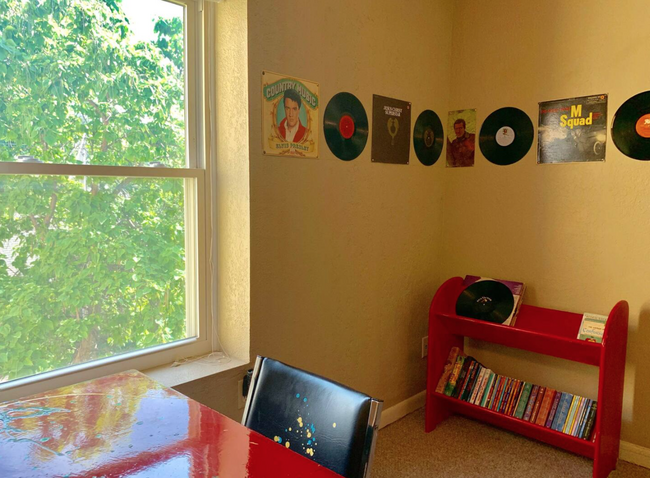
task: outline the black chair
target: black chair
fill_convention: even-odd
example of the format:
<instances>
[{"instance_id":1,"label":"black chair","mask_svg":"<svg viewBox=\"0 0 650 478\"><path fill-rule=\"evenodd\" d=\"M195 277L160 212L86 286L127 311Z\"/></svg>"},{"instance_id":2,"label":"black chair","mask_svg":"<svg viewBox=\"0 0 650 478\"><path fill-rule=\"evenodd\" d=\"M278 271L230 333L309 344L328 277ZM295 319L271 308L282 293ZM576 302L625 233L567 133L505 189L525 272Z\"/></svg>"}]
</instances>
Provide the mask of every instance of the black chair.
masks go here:
<instances>
[{"instance_id":1,"label":"black chair","mask_svg":"<svg viewBox=\"0 0 650 478\"><path fill-rule=\"evenodd\" d=\"M370 466L373 457L380 415L383 402L324 378L271 359L258 356L252 376L242 422L247 427L258 432L284 446L307 457L347 478L363 478L369 476Z\"/></svg>"}]
</instances>

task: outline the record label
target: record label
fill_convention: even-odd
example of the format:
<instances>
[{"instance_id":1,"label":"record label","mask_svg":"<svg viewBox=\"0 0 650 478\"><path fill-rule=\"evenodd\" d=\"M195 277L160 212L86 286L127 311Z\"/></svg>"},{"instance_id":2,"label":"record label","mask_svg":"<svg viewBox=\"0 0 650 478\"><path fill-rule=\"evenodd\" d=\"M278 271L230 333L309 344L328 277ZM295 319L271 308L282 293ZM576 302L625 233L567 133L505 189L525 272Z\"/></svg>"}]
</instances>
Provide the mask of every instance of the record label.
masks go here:
<instances>
[{"instance_id":1,"label":"record label","mask_svg":"<svg viewBox=\"0 0 650 478\"><path fill-rule=\"evenodd\" d=\"M636 124L636 130L638 134L644 138L650 138L650 114L645 114L639 118Z\"/></svg>"},{"instance_id":2,"label":"record label","mask_svg":"<svg viewBox=\"0 0 650 478\"><path fill-rule=\"evenodd\" d=\"M343 115L339 123L339 128L341 135L345 139L350 139L354 134L355 128L354 121L350 115Z\"/></svg>"},{"instance_id":3,"label":"record label","mask_svg":"<svg viewBox=\"0 0 650 478\"><path fill-rule=\"evenodd\" d=\"M496 140L499 146L506 147L513 143L515 137L515 133L513 129L507 126L503 126L505 127L500 128L496 136Z\"/></svg>"},{"instance_id":4,"label":"record label","mask_svg":"<svg viewBox=\"0 0 650 478\"><path fill-rule=\"evenodd\" d=\"M444 139L444 134L442 124L436 113L431 110L424 110L418 117L415 124L413 134L413 143L416 154L421 163L428 166L433 165L438 159L442 151Z\"/></svg>"},{"instance_id":5,"label":"record label","mask_svg":"<svg viewBox=\"0 0 650 478\"><path fill-rule=\"evenodd\" d=\"M342 92L335 95L330 101L325 109L323 125L326 142L333 154L340 159L346 161L352 160L359 156L364 149L367 141L369 132L367 115L363 106L356 96L346 92Z\"/></svg>"},{"instance_id":6,"label":"record label","mask_svg":"<svg viewBox=\"0 0 650 478\"><path fill-rule=\"evenodd\" d=\"M505 107L495 111L486 118L481 128L479 139L479 144L482 154L491 162L498 165L508 165L513 164L523 158L532 146L534 131L532 122L526 113L519 109L511 107Z\"/></svg>"},{"instance_id":7,"label":"record label","mask_svg":"<svg viewBox=\"0 0 650 478\"><path fill-rule=\"evenodd\" d=\"M433 131L430 127L425 128L424 137L424 144L426 148L430 148L433 146L435 135Z\"/></svg>"}]
</instances>

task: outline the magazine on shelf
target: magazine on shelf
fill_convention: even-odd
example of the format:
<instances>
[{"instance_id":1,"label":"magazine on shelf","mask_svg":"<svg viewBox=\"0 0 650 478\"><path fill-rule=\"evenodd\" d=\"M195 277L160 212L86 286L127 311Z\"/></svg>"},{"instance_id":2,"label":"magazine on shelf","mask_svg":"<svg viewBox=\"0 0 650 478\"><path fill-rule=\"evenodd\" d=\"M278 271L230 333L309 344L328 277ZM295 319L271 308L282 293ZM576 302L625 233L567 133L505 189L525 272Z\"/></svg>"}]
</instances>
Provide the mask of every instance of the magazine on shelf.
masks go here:
<instances>
[{"instance_id":1,"label":"magazine on shelf","mask_svg":"<svg viewBox=\"0 0 650 478\"><path fill-rule=\"evenodd\" d=\"M602 343L606 323L608 316L589 313L585 313L583 316L577 339L593 342Z\"/></svg>"}]
</instances>

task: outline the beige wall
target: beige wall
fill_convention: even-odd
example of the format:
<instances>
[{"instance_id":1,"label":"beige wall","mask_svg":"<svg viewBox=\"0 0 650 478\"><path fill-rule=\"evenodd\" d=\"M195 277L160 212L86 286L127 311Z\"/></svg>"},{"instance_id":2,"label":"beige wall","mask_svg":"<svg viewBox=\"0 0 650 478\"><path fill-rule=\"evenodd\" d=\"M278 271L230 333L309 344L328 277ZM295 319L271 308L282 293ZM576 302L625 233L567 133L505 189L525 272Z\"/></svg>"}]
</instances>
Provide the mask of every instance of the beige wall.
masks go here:
<instances>
[{"instance_id":1,"label":"beige wall","mask_svg":"<svg viewBox=\"0 0 650 478\"><path fill-rule=\"evenodd\" d=\"M370 118L374 93L412 101L413 121L423 109L446 110L450 61L451 3L442 1L336 0L329 1L249 0L250 152L251 192L251 352L276 358L326 376L385 400L389 407L425 389L426 360L420 358L421 338L427 334L427 307L439 282L438 269L442 169L424 167L411 151L410 165L371 164L369 142L359 158L349 163L336 159L328 148L320 129L320 160L262 156L261 121L261 71L268 70L320 82L322 111L331 97L341 91L353 92L362 101Z\"/></svg>"},{"instance_id":2,"label":"beige wall","mask_svg":"<svg viewBox=\"0 0 650 478\"><path fill-rule=\"evenodd\" d=\"M536 165L536 140L530 153L517 164L505 167L491 164L478 153L475 168L444 171L444 192L442 278L470 273L522 280L529 284L524 303L579 312L607 313L618 300L625 299L630 302L630 326L624 403L622 440L650 448L650 385L644 373L650 339L650 290L648 286L650 259L650 164L624 157L608 138L606 163L545 165ZM586 0L570 2L558 0L522 4L514 0L492 1L468 0L454 13L452 79L449 101L450 109L477 108L479 125L495 109L511 105L525 110L537 126L538 101L608 92L610 122L617 108L630 96L650 88L650 64L648 53L650 10L646 0ZM480 349L475 352L495 370L578 393L596 396L597 376L592 367L474 343Z\"/></svg>"},{"instance_id":3,"label":"beige wall","mask_svg":"<svg viewBox=\"0 0 650 478\"><path fill-rule=\"evenodd\" d=\"M433 108L444 120L447 109L477 108L479 126L489 113L503 106L519 106L537 123L537 102L587 94L609 93L609 118L627 97L648 89L647 25L650 15L646 0L568 2L552 0L525 6L513 0L468 0L453 10L452 1L356 1L305 2L248 0L251 291L250 353L269 355L335 379L386 400L387 408L425 388L425 362L419 358L420 338L426 333L428 302L442 279L472 273L522 280L529 284L525 303L580 312L606 313L619 298L630 301L631 311L622 439L650 448L650 431L646 426L650 412L650 383L643 378L643 363L650 339L650 298L645 280L650 259L645 238L650 235L650 165L622 156L609 139L606 163L593 164L535 165L536 142L522 162L506 167L493 166L478 153L475 168L447 170L441 162L428 169L420 164L412 152L410 166L370 164L370 142L361 157L347 164L332 157L321 134L321 159L313 160L261 156L260 75L263 68L320 82L323 106L339 90L356 93L370 115L373 92L413 102L413 119L425 108ZM595 398L598 378L592 367L486 344L470 343L477 356L500 372ZM236 385L242 371L186 385L181 390L236 418ZM218 9L243 7L247 0L226 0ZM238 316L231 302L224 314Z\"/></svg>"},{"instance_id":4,"label":"beige wall","mask_svg":"<svg viewBox=\"0 0 650 478\"><path fill-rule=\"evenodd\" d=\"M223 347L239 359L247 357L247 336L239 347L235 342L246 327L246 316L235 304L247 292L240 273L246 270L248 227L244 202L248 191L241 179L250 163L250 356L265 354L334 379L382 399L387 408L425 389L426 360L420 358L421 338L427 334L428 304L441 279L438 272L442 194L441 179L445 169L422 166L411 149L410 165L370 164L370 140L361 156L351 162L340 161L330 153L320 129L320 159L263 157L261 139L261 71L268 70L320 82L321 122L325 105L333 95L341 91L353 92L362 102L371 121L373 93L411 101L413 122L423 109L433 109L442 115L447 109L451 48L452 4L444 0L411 0L407 2L376 0L312 2L248 0L227 0L218 4L219 50L218 101L226 101L217 118L219 179L220 227L219 271L220 275L219 310ZM243 410L237 408L237 384L246 367L177 387L182 392L238 420ZM243 101L247 93L227 85L223 75L239 78L247 57L241 50L241 16L248 14L249 158L231 133L232 96Z\"/></svg>"},{"instance_id":5,"label":"beige wall","mask_svg":"<svg viewBox=\"0 0 650 478\"><path fill-rule=\"evenodd\" d=\"M247 138L249 123L245 110L248 99L247 38L247 3L241 0L232 0L218 4L205 4L206 16L216 22L217 35L215 44L217 61L207 65L216 69L216 84L214 90L206 88L211 94L209 103L216 113L216 120L210 131L217 139L207 144L216 149L216 179L217 257L211 258L217 262L218 270L217 302L219 322L219 336L222 346L230 355L246 361L249 355L250 313L250 203L248 145Z\"/></svg>"}]
</instances>

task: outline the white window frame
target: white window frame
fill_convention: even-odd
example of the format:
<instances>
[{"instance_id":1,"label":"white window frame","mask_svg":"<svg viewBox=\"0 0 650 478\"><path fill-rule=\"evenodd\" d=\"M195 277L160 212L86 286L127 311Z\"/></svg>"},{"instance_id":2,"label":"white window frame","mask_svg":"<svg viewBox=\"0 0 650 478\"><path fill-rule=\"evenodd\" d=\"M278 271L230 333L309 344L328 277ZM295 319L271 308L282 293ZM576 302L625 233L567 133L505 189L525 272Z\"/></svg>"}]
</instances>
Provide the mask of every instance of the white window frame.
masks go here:
<instances>
[{"instance_id":1,"label":"white window frame","mask_svg":"<svg viewBox=\"0 0 650 478\"><path fill-rule=\"evenodd\" d=\"M35 163L0 162L0 175L47 175L125 177L142 178L185 178L185 186L186 305L187 335L192 337L165 344L71 366L6 382L0 384L0 402L19 398L36 393L98 377L131 369L145 370L165 364L169 364L181 358L202 355L215 351L214 340L210 339L216 331L213 302L216 271L212 259L214 255L214 245L210 238L214 230L212 219L212 190L214 186L212 176L212 166L206 157L205 133L204 129L206 109L205 102L204 81L214 81L203 76L210 75L211 68L204 68L204 21L202 0L165 0L185 7L185 45L186 77L185 82L186 112L187 168L161 168Z\"/></svg>"}]
</instances>

